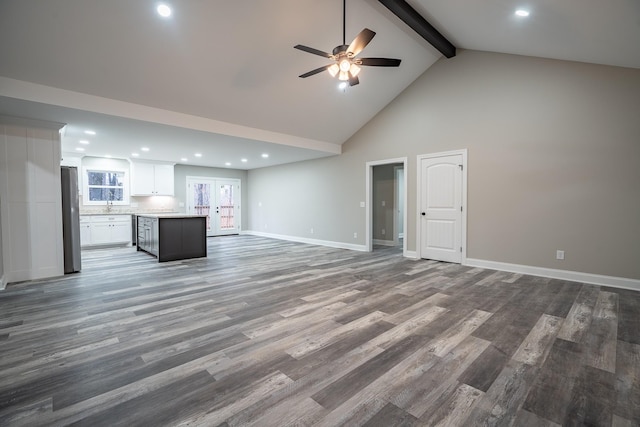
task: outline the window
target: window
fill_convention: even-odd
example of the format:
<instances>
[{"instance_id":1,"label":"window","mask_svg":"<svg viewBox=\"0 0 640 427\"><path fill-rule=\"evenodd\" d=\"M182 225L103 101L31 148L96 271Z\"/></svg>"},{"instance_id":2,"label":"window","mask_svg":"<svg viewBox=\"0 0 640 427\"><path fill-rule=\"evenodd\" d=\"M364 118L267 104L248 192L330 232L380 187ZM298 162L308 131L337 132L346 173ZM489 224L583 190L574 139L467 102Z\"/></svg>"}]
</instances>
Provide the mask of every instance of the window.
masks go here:
<instances>
[{"instance_id":1,"label":"window","mask_svg":"<svg viewBox=\"0 0 640 427\"><path fill-rule=\"evenodd\" d=\"M85 169L85 182L83 198L83 204L88 205L102 205L108 202L114 205L129 205L129 185L127 173L125 171L103 170Z\"/></svg>"}]
</instances>

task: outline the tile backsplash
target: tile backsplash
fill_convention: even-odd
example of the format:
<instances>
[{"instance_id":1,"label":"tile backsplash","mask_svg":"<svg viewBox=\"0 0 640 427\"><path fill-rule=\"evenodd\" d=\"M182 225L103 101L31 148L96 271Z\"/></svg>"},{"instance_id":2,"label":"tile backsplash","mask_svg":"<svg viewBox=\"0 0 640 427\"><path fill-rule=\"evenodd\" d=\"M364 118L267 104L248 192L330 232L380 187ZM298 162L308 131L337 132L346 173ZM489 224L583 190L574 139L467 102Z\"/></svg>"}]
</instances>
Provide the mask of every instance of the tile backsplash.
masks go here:
<instances>
[{"instance_id":1,"label":"tile backsplash","mask_svg":"<svg viewBox=\"0 0 640 427\"><path fill-rule=\"evenodd\" d=\"M155 213L178 212L178 202L176 198L171 196L148 196L144 197L138 196L130 196L130 205L113 205L108 212L106 205L83 205L82 196L80 196L79 207L79 214L118 213Z\"/></svg>"}]
</instances>

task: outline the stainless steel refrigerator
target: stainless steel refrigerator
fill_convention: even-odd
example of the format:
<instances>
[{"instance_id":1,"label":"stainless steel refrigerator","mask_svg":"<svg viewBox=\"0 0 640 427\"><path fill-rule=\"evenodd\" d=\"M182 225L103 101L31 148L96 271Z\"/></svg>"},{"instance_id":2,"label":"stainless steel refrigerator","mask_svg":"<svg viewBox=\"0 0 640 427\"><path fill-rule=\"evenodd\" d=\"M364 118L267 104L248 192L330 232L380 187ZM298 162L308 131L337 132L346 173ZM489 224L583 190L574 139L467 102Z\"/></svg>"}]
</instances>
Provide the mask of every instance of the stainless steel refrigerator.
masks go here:
<instances>
[{"instance_id":1,"label":"stainless steel refrigerator","mask_svg":"<svg viewBox=\"0 0 640 427\"><path fill-rule=\"evenodd\" d=\"M80 230L79 215L78 171L76 167L70 167L62 166L61 171L62 205L64 264L64 273L66 274L81 271L81 266Z\"/></svg>"}]
</instances>

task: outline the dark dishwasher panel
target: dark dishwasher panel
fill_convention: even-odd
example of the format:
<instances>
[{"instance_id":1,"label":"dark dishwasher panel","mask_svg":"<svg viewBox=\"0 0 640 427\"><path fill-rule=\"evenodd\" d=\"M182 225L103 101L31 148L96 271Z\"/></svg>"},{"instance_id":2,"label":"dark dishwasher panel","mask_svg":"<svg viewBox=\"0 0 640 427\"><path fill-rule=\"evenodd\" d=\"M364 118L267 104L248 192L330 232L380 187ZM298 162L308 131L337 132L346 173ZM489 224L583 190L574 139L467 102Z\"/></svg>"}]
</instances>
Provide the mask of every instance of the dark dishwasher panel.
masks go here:
<instances>
[{"instance_id":1,"label":"dark dishwasher panel","mask_svg":"<svg viewBox=\"0 0 640 427\"><path fill-rule=\"evenodd\" d=\"M137 216L134 214L132 214L132 218L131 222L132 226L132 245L135 246L137 245Z\"/></svg>"}]
</instances>

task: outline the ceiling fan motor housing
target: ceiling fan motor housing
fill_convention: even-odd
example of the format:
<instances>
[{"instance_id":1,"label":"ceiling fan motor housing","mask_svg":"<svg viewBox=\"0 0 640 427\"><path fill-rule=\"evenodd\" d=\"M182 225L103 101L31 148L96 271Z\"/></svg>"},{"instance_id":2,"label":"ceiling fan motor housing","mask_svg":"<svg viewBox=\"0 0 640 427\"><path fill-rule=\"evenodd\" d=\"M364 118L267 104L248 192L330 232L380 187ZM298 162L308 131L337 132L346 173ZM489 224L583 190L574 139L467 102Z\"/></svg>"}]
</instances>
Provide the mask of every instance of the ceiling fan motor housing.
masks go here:
<instances>
[{"instance_id":1,"label":"ceiling fan motor housing","mask_svg":"<svg viewBox=\"0 0 640 427\"><path fill-rule=\"evenodd\" d=\"M336 47L335 47L332 52L335 57L338 58L342 53L346 53L347 50L349 46L347 45L340 45Z\"/></svg>"}]
</instances>

